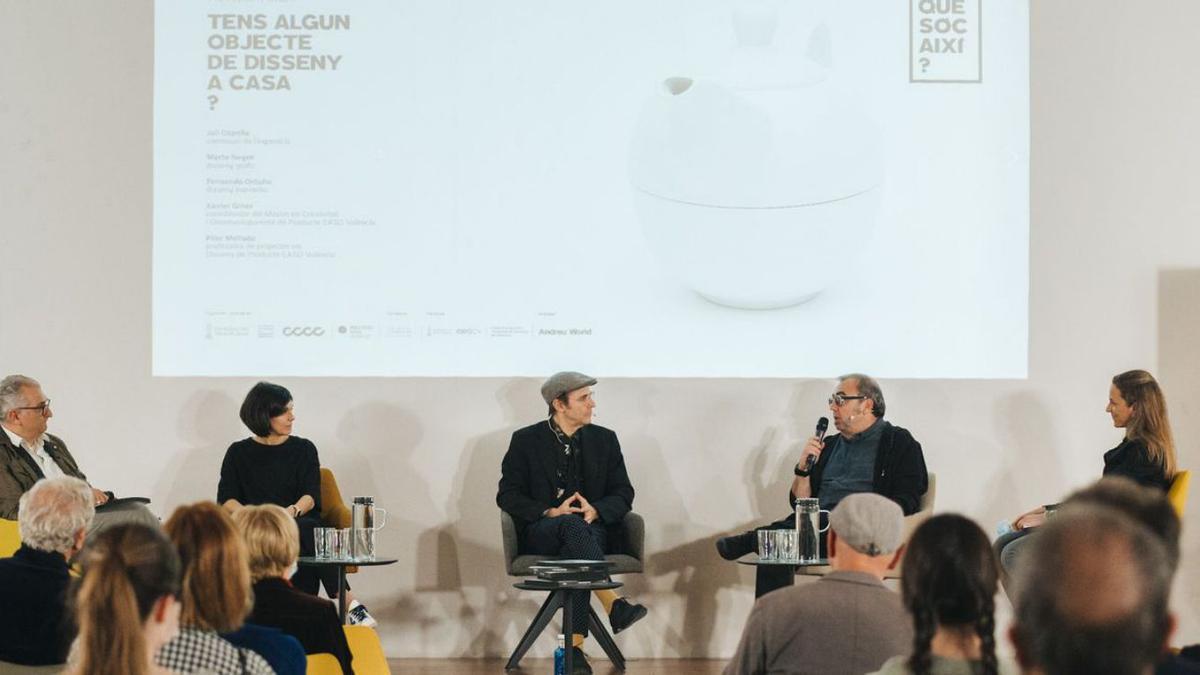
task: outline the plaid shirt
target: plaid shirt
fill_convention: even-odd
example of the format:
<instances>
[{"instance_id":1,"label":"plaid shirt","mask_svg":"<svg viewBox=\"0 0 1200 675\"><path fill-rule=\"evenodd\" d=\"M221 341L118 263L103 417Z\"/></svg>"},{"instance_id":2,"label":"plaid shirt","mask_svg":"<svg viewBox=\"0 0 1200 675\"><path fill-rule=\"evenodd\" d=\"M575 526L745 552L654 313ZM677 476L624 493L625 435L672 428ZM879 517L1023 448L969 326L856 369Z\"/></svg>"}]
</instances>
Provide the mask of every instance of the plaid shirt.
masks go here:
<instances>
[{"instance_id":1,"label":"plaid shirt","mask_svg":"<svg viewBox=\"0 0 1200 675\"><path fill-rule=\"evenodd\" d=\"M219 636L216 632L182 626L178 635L160 649L156 657L158 665L179 673L213 673L217 675L275 675L274 671L260 655L248 649L239 648Z\"/></svg>"}]
</instances>

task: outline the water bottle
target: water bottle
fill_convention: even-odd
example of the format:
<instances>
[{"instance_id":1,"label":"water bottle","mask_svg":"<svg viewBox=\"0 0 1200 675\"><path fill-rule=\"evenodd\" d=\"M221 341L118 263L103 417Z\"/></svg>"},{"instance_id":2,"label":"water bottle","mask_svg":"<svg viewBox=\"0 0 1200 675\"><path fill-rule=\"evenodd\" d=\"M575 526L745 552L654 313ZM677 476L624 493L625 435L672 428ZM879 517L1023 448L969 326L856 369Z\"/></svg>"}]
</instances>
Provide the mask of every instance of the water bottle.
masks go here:
<instances>
[{"instance_id":1,"label":"water bottle","mask_svg":"<svg viewBox=\"0 0 1200 675\"><path fill-rule=\"evenodd\" d=\"M566 675L565 670L565 636L562 634L558 634L558 645L554 653L554 675Z\"/></svg>"}]
</instances>

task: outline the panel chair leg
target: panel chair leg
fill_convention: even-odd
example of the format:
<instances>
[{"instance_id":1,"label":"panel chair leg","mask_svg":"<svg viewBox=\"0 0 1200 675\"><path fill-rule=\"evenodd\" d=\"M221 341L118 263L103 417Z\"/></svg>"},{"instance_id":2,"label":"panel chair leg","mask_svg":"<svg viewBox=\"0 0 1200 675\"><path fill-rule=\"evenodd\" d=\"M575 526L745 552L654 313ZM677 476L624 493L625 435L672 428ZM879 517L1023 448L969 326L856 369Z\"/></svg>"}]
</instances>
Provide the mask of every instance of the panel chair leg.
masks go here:
<instances>
[{"instance_id":1,"label":"panel chair leg","mask_svg":"<svg viewBox=\"0 0 1200 675\"><path fill-rule=\"evenodd\" d=\"M512 670L518 668L520 661L549 623L555 614L562 606L562 593L555 591L549 593L546 599L532 622L508 660L504 670Z\"/></svg>"},{"instance_id":2,"label":"panel chair leg","mask_svg":"<svg viewBox=\"0 0 1200 675\"><path fill-rule=\"evenodd\" d=\"M610 660L618 670L624 672L626 667L624 657L612 637L604 626L595 610L589 606L589 625L592 635L600 645Z\"/></svg>"}]
</instances>

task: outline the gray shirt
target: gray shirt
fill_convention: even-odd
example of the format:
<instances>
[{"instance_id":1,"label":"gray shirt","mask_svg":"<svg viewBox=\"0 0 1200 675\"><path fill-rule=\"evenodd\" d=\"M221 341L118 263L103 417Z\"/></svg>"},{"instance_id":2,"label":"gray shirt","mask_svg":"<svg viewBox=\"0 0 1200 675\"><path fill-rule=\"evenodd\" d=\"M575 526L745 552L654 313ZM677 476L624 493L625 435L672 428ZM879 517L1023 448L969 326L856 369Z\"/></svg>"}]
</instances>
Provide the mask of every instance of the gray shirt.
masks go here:
<instances>
[{"instance_id":1,"label":"gray shirt","mask_svg":"<svg viewBox=\"0 0 1200 675\"><path fill-rule=\"evenodd\" d=\"M874 471L880 440L885 426L890 424L880 418L865 431L849 440L840 434L833 445L825 450L829 455L822 477L819 493L820 509L832 510L845 497L851 494L874 491Z\"/></svg>"},{"instance_id":2,"label":"gray shirt","mask_svg":"<svg viewBox=\"0 0 1200 675\"><path fill-rule=\"evenodd\" d=\"M773 591L758 600L748 619L737 651L725 670L725 675L769 674L774 675L860 675L878 669L889 657L910 651L912 636L910 623L897 594L887 589L879 579L866 573L835 571L815 582Z\"/></svg>"}]
</instances>

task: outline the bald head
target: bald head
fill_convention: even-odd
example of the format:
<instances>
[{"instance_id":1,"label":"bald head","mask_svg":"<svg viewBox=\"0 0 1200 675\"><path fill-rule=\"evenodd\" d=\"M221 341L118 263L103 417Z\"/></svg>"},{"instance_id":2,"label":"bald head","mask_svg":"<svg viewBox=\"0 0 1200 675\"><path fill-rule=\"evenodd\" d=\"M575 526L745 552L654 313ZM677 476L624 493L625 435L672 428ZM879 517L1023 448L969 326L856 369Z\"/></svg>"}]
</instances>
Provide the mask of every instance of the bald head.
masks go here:
<instances>
[{"instance_id":1,"label":"bald head","mask_svg":"<svg viewBox=\"0 0 1200 675\"><path fill-rule=\"evenodd\" d=\"M1054 675L1077 673L1142 675L1158 660L1166 643L1172 623L1167 610L1171 570L1164 544L1144 527L1114 509L1081 505L1056 517L1040 531L1016 570L1015 603L1016 620L1012 636L1024 669Z\"/></svg>"}]
</instances>

